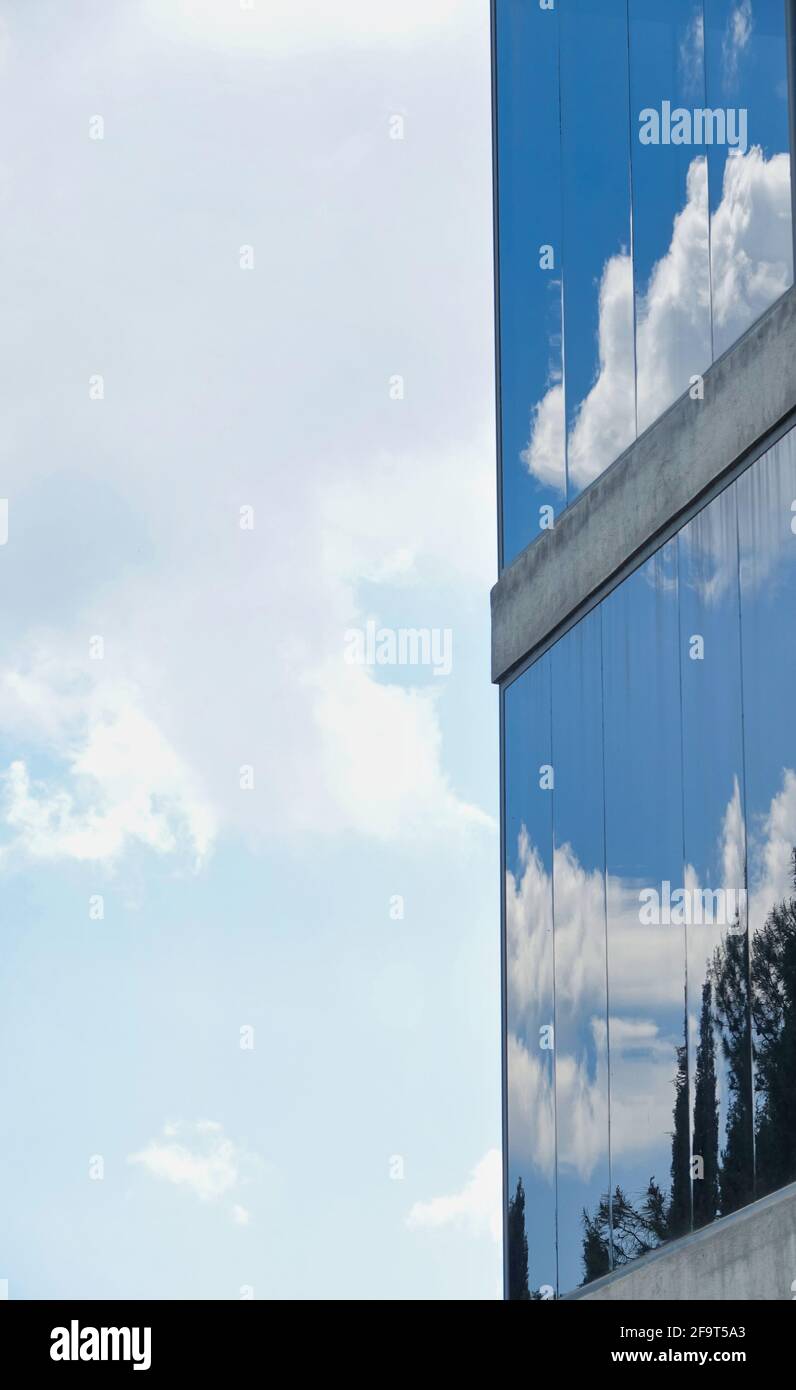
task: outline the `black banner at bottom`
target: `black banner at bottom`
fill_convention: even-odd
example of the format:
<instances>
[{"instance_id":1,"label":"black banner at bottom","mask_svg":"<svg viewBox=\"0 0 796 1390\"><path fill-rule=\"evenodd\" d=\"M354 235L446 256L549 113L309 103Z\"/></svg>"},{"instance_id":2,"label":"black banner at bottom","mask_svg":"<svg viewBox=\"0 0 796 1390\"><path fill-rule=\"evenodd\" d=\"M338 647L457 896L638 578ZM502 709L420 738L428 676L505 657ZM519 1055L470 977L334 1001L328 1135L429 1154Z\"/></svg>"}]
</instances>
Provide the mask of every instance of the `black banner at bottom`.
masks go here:
<instances>
[{"instance_id":1,"label":"black banner at bottom","mask_svg":"<svg viewBox=\"0 0 796 1390\"><path fill-rule=\"evenodd\" d=\"M307 1304L251 1301L229 1302L86 1302L76 1301L0 1303L0 1325L6 1359L12 1351L25 1371L63 1375L96 1371L164 1378L195 1369L204 1376L244 1369L273 1370L275 1353L296 1352L305 1374L316 1356L328 1374L330 1359L339 1359L337 1370L355 1370L358 1360L374 1374L373 1339L384 1337L384 1353L393 1374L404 1356L407 1373L429 1372L437 1358L449 1373L458 1348L471 1357L474 1337L499 1335L533 1339L524 1343L528 1355L549 1358L562 1373L587 1369L589 1374L679 1366L772 1368L789 1362L796 1325L792 1303L658 1303L582 1301L485 1305L473 1323L473 1304L402 1303L397 1326L394 1305L375 1301L367 1304L367 1325L361 1324L361 1305L330 1301ZM466 1311L467 1328L457 1337L455 1327L458 1310ZM423 1337L422 1357L412 1333L415 1320ZM336 1322L323 1337L326 1307ZM349 1315L357 1316L356 1326L345 1330ZM426 1309L435 1321L425 1326ZM308 1336L308 1317L316 1326Z\"/></svg>"}]
</instances>

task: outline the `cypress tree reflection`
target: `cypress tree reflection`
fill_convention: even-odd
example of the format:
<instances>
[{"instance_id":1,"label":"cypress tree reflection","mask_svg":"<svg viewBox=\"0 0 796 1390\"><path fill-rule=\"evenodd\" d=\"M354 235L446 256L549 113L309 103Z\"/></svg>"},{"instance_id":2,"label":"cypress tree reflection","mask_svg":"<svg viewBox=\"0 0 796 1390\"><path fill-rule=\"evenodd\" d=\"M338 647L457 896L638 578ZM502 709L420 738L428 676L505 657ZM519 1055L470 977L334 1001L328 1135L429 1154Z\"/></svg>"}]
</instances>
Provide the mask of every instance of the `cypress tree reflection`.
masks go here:
<instances>
[{"instance_id":1,"label":"cypress tree reflection","mask_svg":"<svg viewBox=\"0 0 796 1390\"><path fill-rule=\"evenodd\" d=\"M796 1113L793 1101L794 1081L796 1077L796 898L790 897L772 908L762 928L755 932L752 944L753 1015L755 1027L756 1129L757 1196L763 1195L792 1181L796 1172ZM796 853L794 849L791 862L793 888L796 893Z\"/></svg>"},{"instance_id":2,"label":"cypress tree reflection","mask_svg":"<svg viewBox=\"0 0 796 1390\"><path fill-rule=\"evenodd\" d=\"M714 953L712 971L714 990L715 1021L720 1033L722 1054L727 1066L728 1108L725 1149L721 1152L720 1181L720 1214L724 1215L753 1200L753 1136L751 1070L751 1041L747 945L746 933L738 933L736 919L736 932L729 935Z\"/></svg>"},{"instance_id":3,"label":"cypress tree reflection","mask_svg":"<svg viewBox=\"0 0 796 1390\"><path fill-rule=\"evenodd\" d=\"M620 1186L616 1187L610 1200L607 1195L601 1199L592 1218L585 1209L582 1214L584 1232L582 1253L585 1284L609 1271L611 1243L613 1247L613 1266L617 1268L656 1248L665 1241L685 1233L690 1228L691 1216L689 1181L690 1175L689 1152L687 1051L685 1044L676 1048L675 1102L673 1112L671 1160L671 1188L669 1194L651 1177L644 1195L635 1203Z\"/></svg>"},{"instance_id":4,"label":"cypress tree reflection","mask_svg":"<svg viewBox=\"0 0 796 1390\"><path fill-rule=\"evenodd\" d=\"M693 1219L695 1228L710 1224L719 1212L719 1112L713 1015L713 983L709 971L703 986L695 1076L693 1130L693 1152L702 1158L703 1172L702 1179L693 1183Z\"/></svg>"},{"instance_id":5,"label":"cypress tree reflection","mask_svg":"<svg viewBox=\"0 0 796 1390\"><path fill-rule=\"evenodd\" d=\"M671 1198L664 1214L662 1210L660 1225L664 1232L662 1239L677 1237L690 1229L691 1221L690 1164L688 1113L688 1079L687 1046L683 1045L677 1048L677 1071L675 1082L674 1128L672 1138L671 1183Z\"/></svg>"},{"instance_id":6,"label":"cypress tree reflection","mask_svg":"<svg viewBox=\"0 0 796 1390\"><path fill-rule=\"evenodd\" d=\"M515 1194L509 1198L507 1231L508 1251L508 1300L526 1300L530 1298L528 1278L528 1243L525 1222L525 1195L522 1179L518 1178Z\"/></svg>"},{"instance_id":7,"label":"cypress tree reflection","mask_svg":"<svg viewBox=\"0 0 796 1390\"><path fill-rule=\"evenodd\" d=\"M751 941L751 1005L748 984L746 935L735 930L715 949L702 992L694 1093L693 1153L701 1157L704 1168L693 1184L693 1226L699 1227L793 1181L796 1174L796 1109L792 1101L796 1064L796 849L792 850L791 870L794 895L775 905ZM668 1196L653 1175L643 1196L634 1200L618 1185L611 1197L602 1197L593 1215L582 1210L584 1284L610 1271L610 1244L615 1269L690 1229L687 1049L678 1046L672 1138L671 1190ZM725 1148L719 1154L719 1102L716 1057L717 1037L726 1066L727 1112ZM756 1087L754 1126L756 1179L754 1192L751 1183L753 1139L750 1012L755 1026L754 1056Z\"/></svg>"}]
</instances>

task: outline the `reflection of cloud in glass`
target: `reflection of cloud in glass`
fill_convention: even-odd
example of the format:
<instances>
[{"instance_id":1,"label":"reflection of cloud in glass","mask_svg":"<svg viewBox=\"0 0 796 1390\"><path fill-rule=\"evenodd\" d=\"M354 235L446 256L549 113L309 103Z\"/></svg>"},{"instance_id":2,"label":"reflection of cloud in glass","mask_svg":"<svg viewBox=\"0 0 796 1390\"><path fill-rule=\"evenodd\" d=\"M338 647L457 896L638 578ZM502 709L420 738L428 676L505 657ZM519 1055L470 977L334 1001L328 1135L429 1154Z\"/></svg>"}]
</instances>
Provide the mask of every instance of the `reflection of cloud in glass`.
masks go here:
<instances>
[{"instance_id":1,"label":"reflection of cloud in glass","mask_svg":"<svg viewBox=\"0 0 796 1390\"><path fill-rule=\"evenodd\" d=\"M780 582L785 564L792 560L794 551L793 535L789 524L792 516L791 459L796 443L792 433L788 433L772 447L770 458L774 467L770 470L769 505L756 507L744 517L745 524L739 532L741 581L746 599ZM678 534L678 543L682 555L695 546L697 561L680 567L680 580L697 594L701 603L707 606L718 604L732 592L738 581L738 559L735 548L735 524L732 518L732 533L727 532L730 515L708 506ZM644 571L649 583L664 591L672 587L667 576L659 577L656 567L646 567Z\"/></svg>"},{"instance_id":2,"label":"reflection of cloud in glass","mask_svg":"<svg viewBox=\"0 0 796 1390\"><path fill-rule=\"evenodd\" d=\"M707 252L708 196L706 159L700 155L692 161L687 174L685 207L675 216L669 248L652 270L646 290L638 298L635 351L632 335L633 281L631 257L623 251L611 257L604 266L599 292L598 369L594 383L579 408L566 442L569 477L574 487L584 487L602 472L629 443L628 422L638 393L638 424L642 430L688 388L690 377L704 371L710 362L705 332L711 294ZM779 153L767 160L758 146L745 153L733 152L725 163L722 197L711 222L712 309L715 333L721 344L733 341L791 284L792 268L789 158ZM549 486L562 486L558 463L564 448L562 386L554 385L534 408L530 440L521 457L530 473ZM637 361L637 383L634 379L634 354Z\"/></svg>"},{"instance_id":3,"label":"reflection of cloud in glass","mask_svg":"<svg viewBox=\"0 0 796 1390\"><path fill-rule=\"evenodd\" d=\"M768 812L750 833L750 865L756 866L750 885L750 928L754 930L760 927L774 904L790 898L792 893L793 851L796 846L796 771L787 767L783 769L781 790L772 798Z\"/></svg>"},{"instance_id":4,"label":"reflection of cloud in glass","mask_svg":"<svg viewBox=\"0 0 796 1390\"><path fill-rule=\"evenodd\" d=\"M748 45L753 30L753 18L751 0L739 0L730 13L722 42L722 67L725 86L731 86L737 78L740 58Z\"/></svg>"},{"instance_id":5,"label":"reflection of cloud in glass","mask_svg":"<svg viewBox=\"0 0 796 1390\"><path fill-rule=\"evenodd\" d=\"M552 1178L555 1164L554 1121L557 1110L559 1170L576 1174L583 1181L588 1181L607 1149L608 1134L605 1119L606 1076L605 1019L592 1018L589 1025L598 1050L598 1065L592 1073L583 1058L559 1051L556 1058L556 1096L554 1100L550 1067L511 1032L508 1036L508 1112L514 1162L528 1162L547 1179ZM654 1150L670 1122L675 1041L660 1032L656 1023L649 1019L629 1019L612 1016L610 1022L612 1059L622 1063L611 1072L611 1141L613 1156Z\"/></svg>"},{"instance_id":6,"label":"reflection of cloud in glass","mask_svg":"<svg viewBox=\"0 0 796 1390\"><path fill-rule=\"evenodd\" d=\"M541 1001L552 998L552 957L549 947L552 919L551 879L523 824L518 840L519 873L517 877L509 870L506 875L506 926L507 978L509 1014L515 1030L533 1025Z\"/></svg>"},{"instance_id":7,"label":"reflection of cloud in glass","mask_svg":"<svg viewBox=\"0 0 796 1390\"><path fill-rule=\"evenodd\" d=\"M680 42L678 57L678 66L682 84L685 91L696 97L704 92L704 16L702 3L695 5L691 20Z\"/></svg>"},{"instance_id":8,"label":"reflection of cloud in glass","mask_svg":"<svg viewBox=\"0 0 796 1390\"><path fill-rule=\"evenodd\" d=\"M766 160L759 147L752 147L745 156L734 152L725 163L722 200L714 215L711 227L714 323L726 342L734 340L789 286L792 276L792 260L789 157L783 153Z\"/></svg>"},{"instance_id":9,"label":"reflection of cloud in glass","mask_svg":"<svg viewBox=\"0 0 796 1390\"><path fill-rule=\"evenodd\" d=\"M635 394L632 321L633 282L631 258L622 251L608 260L603 271L599 292L598 353L599 367L595 383L579 409L568 439L568 464L570 480L577 486L585 486L631 441L634 430ZM563 413L560 407L560 387L556 387L557 400L550 391L535 408L530 442L521 456L529 472L550 486L562 486L556 460L563 456Z\"/></svg>"},{"instance_id":10,"label":"reflection of cloud in glass","mask_svg":"<svg viewBox=\"0 0 796 1390\"><path fill-rule=\"evenodd\" d=\"M553 883L524 826L518 840L520 875L507 874L507 957L509 1018L508 1097L510 1132L515 1153L550 1178L555 1159L552 1135L557 1111L559 1166L587 1182L606 1149L605 1107L608 1033L604 1014L605 961L593 923L603 919L603 878L601 870L585 871L568 843L554 852L556 1020L581 1018L584 1024L580 1056L556 1046L556 1093L554 1098L549 1054L540 1050L537 1028L542 1001L551 998L553 965L549 939ZM665 960L666 951L682 952L682 934L672 926L642 926L639 920L639 885L610 875L607 882L611 992L611 1144L614 1157L652 1150L670 1124L677 1038L659 1020L661 1011L682 1009L682 976L675 971L650 969L650 962ZM764 821L759 859L763 867L756 893L760 922L774 901L787 894L792 849L796 841L796 774L789 769ZM745 832L739 779L735 776L717 840L722 881L714 887L736 888L744 884ZM704 886L693 866L685 865L684 885L694 891ZM704 927L708 954L724 934Z\"/></svg>"},{"instance_id":11,"label":"reflection of cloud in glass","mask_svg":"<svg viewBox=\"0 0 796 1390\"><path fill-rule=\"evenodd\" d=\"M509 1132L512 1137L513 1162L525 1160L531 1162L536 1170L551 1179L554 1173L555 1143L554 1101L551 1067L542 1062L542 1054L531 1051L514 1033L509 1032L507 1041L508 1111ZM538 1039L531 1039L531 1048L536 1048Z\"/></svg>"}]
</instances>

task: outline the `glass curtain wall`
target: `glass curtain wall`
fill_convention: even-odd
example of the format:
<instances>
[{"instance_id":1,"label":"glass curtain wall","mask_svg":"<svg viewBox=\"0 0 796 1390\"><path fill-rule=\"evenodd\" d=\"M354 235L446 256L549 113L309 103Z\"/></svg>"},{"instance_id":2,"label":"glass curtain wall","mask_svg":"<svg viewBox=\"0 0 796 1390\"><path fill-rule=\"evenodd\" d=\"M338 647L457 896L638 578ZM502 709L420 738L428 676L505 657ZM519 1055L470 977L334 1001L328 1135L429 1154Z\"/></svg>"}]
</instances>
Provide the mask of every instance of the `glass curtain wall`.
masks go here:
<instances>
[{"instance_id":1,"label":"glass curtain wall","mask_svg":"<svg viewBox=\"0 0 796 1390\"><path fill-rule=\"evenodd\" d=\"M597 476L684 391L700 392L700 376L793 282L784 4L776 0L494 0L496 183L500 373L501 565L510 563Z\"/></svg>"},{"instance_id":2,"label":"glass curtain wall","mask_svg":"<svg viewBox=\"0 0 796 1390\"><path fill-rule=\"evenodd\" d=\"M796 589L796 431L785 436L504 691L505 760L508 1258L510 1297L544 1298L567 1292L796 1179L796 738L793 715L796 651L791 635Z\"/></svg>"}]
</instances>

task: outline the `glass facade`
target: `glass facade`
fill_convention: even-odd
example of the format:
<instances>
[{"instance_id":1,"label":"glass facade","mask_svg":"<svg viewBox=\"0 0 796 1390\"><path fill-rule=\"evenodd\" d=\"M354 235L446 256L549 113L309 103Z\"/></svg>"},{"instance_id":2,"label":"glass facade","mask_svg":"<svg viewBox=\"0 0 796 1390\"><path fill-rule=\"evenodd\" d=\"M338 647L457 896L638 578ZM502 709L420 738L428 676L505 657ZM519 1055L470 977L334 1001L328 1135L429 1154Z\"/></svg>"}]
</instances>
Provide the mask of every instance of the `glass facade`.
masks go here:
<instances>
[{"instance_id":1,"label":"glass facade","mask_svg":"<svg viewBox=\"0 0 796 1390\"><path fill-rule=\"evenodd\" d=\"M493 0L500 383L501 564L507 564L685 390L700 390L696 380L793 281L784 0Z\"/></svg>"},{"instance_id":2,"label":"glass facade","mask_svg":"<svg viewBox=\"0 0 796 1390\"><path fill-rule=\"evenodd\" d=\"M790 628L796 600L796 437L795 430L777 442L503 691L504 769L508 1296L552 1299L796 1179L796 1110L791 1099L796 1070L796 741L792 712L796 656Z\"/></svg>"}]
</instances>

